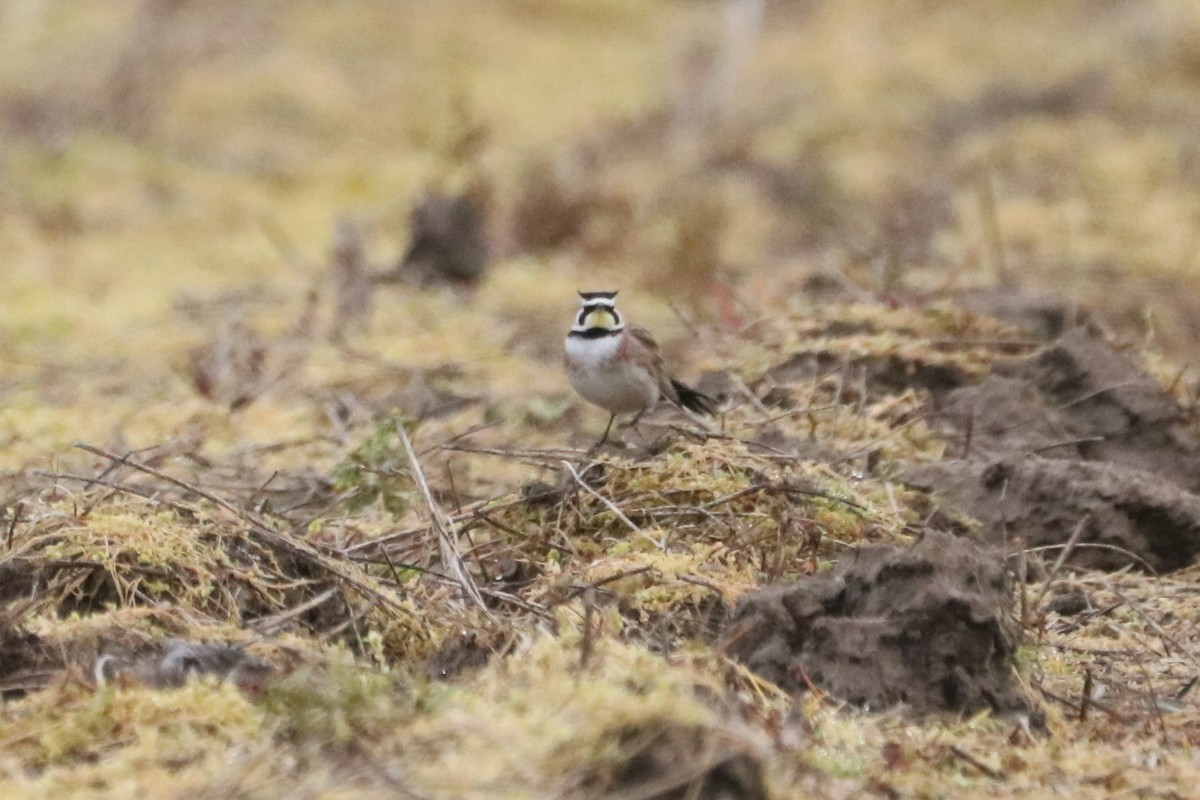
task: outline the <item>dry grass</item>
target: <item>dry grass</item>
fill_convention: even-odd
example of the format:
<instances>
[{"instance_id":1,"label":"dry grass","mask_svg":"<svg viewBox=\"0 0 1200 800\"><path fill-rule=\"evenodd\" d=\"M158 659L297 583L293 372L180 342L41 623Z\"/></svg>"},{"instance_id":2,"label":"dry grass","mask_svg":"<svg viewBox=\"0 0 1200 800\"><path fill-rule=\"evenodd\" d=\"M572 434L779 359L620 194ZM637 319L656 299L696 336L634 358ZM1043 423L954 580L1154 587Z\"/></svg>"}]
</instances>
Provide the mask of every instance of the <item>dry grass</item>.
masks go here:
<instances>
[{"instance_id":1,"label":"dry grass","mask_svg":"<svg viewBox=\"0 0 1200 800\"><path fill-rule=\"evenodd\" d=\"M666 797L708 774L752 797L759 774L770 797L1188 796L1198 781L1194 575L1037 573L1039 554L1013 559L1040 579L1023 587L1026 635L1018 673L1046 720L913 718L899 711L868 714L817 692L791 699L726 658L714 643L733 603L760 586L820 572L861 542L908 543L925 525L925 504L891 480L898 461L939 459L946 446L922 419L929 388L979 377L1038 346L1029 333L955 308L952 296L970 286L1057 293L1088 307L1189 403L1194 396L1195 287L1200 149L1195 116L1200 16L1188 3L767 3L761 35L747 17L724 29L716 5L626 0L320 4L156 2L91 5L15 0L0 9L0 250L5 254L0 346L0 666L0 785L7 796ZM579 289L612 287L688 379L704 373L727 399L711 425L664 413L626 436L645 448L584 459L604 419L570 394L559 370L560 339ZM409 238L409 210L430 192L484 197L492 260L475 289L361 282L397 263ZM240 645L276 670L273 680L240 689L208 677L164 690L92 673L101 654L145 660L169 638ZM349 325L331 252L336 220L354 219L359 310ZM1050 611L1070 592L1085 605L1078 615Z\"/></svg>"}]
</instances>

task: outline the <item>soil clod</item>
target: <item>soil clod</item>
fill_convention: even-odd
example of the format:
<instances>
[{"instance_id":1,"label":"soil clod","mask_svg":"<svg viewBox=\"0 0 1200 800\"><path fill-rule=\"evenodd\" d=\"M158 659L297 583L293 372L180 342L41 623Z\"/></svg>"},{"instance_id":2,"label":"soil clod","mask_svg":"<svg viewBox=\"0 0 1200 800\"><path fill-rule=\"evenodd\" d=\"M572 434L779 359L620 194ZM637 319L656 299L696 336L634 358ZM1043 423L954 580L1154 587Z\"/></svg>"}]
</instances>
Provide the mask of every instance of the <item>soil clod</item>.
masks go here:
<instances>
[{"instance_id":1,"label":"soil clod","mask_svg":"<svg viewBox=\"0 0 1200 800\"><path fill-rule=\"evenodd\" d=\"M1010 603L1005 568L999 556L944 532L932 532L910 549L871 545L844 559L832 573L808 578L791 586L772 587L743 599L725 636L726 649L757 673L793 693L815 688L859 706L881 709L903 704L920 713L939 711L974 712L987 709L1003 712L1028 709L1028 703L1012 680L1013 654L1018 637L1007 611Z\"/></svg>"},{"instance_id":2,"label":"soil clod","mask_svg":"<svg viewBox=\"0 0 1200 800\"><path fill-rule=\"evenodd\" d=\"M1187 413L1137 361L1108 344L1095 330L1081 326L1033 356L1001 367L983 382L951 391L938 400L937 422L959 447L950 451L963 458L984 459L1014 455L1106 462L1156 473L1191 492L1200 487L1200 444L1181 427Z\"/></svg>"},{"instance_id":3,"label":"soil clod","mask_svg":"<svg viewBox=\"0 0 1200 800\"><path fill-rule=\"evenodd\" d=\"M1193 564L1200 553L1200 498L1146 472L1108 463L1079 462L1035 457L990 462L953 460L910 468L903 477L912 486L936 489L943 502L967 511L982 523L981 539L1001 547L1019 537L1028 548L1064 546L1080 523L1085 528L1069 559L1073 565L1098 569L1117 569L1131 564L1159 572L1172 571Z\"/></svg>"},{"instance_id":4,"label":"soil clod","mask_svg":"<svg viewBox=\"0 0 1200 800\"><path fill-rule=\"evenodd\" d=\"M662 731L628 730L621 735L623 748L632 750L629 759L618 769L613 790L605 797L637 797L649 800L704 800L765 799L767 795L760 761L735 741L718 741L723 738L706 729L666 725Z\"/></svg>"},{"instance_id":5,"label":"soil clod","mask_svg":"<svg viewBox=\"0 0 1200 800\"><path fill-rule=\"evenodd\" d=\"M383 281L414 279L420 284L447 283L472 286L480 281L488 264L489 254L486 232L486 206L480 198L472 194L452 195L431 192L413 208L410 216L411 240L407 251L393 271L379 277Z\"/></svg>"},{"instance_id":6,"label":"soil clod","mask_svg":"<svg viewBox=\"0 0 1200 800\"><path fill-rule=\"evenodd\" d=\"M934 464L909 465L902 477L911 487L935 492L945 506L982 522L981 539L1004 548L1018 540L1027 547L1064 547L1078 526L1085 526L1068 559L1073 565L1114 570L1130 564L1158 572L1188 567L1200 554L1200 498L1193 493L1200 485L1200 444L1185 426L1186 412L1135 359L1113 347L1092 327L1078 327L1031 357L1001 365L981 383L959 388L934 399L934 422L949 438L948 459Z\"/></svg>"}]
</instances>

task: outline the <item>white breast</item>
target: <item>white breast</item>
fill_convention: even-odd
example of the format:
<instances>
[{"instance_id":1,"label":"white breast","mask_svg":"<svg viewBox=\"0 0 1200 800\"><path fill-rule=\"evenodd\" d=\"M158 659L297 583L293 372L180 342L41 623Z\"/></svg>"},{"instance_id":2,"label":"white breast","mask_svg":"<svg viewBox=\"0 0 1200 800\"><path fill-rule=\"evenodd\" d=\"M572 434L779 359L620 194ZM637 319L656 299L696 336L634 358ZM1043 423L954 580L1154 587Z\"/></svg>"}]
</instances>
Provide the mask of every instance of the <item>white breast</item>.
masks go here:
<instances>
[{"instance_id":1,"label":"white breast","mask_svg":"<svg viewBox=\"0 0 1200 800\"><path fill-rule=\"evenodd\" d=\"M617 358L623 334L590 339L577 337L567 337L565 345L567 375L571 384L585 399L613 413L630 413L640 411L656 403L659 398L659 390L656 379L645 369L630 361Z\"/></svg>"}]
</instances>

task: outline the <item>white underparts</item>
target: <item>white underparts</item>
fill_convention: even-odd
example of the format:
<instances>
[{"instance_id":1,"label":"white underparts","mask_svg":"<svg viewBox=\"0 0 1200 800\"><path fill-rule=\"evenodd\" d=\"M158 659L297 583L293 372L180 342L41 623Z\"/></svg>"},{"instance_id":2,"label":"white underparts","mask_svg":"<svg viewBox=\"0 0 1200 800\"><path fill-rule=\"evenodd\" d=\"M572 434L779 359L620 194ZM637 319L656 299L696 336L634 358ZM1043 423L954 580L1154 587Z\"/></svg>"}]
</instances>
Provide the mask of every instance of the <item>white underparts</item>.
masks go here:
<instances>
[{"instance_id":1,"label":"white underparts","mask_svg":"<svg viewBox=\"0 0 1200 800\"><path fill-rule=\"evenodd\" d=\"M569 362L583 369L597 369L605 366L615 358L620 347L621 339L620 335L615 334L592 338L573 336L567 336L565 344L566 354Z\"/></svg>"},{"instance_id":2,"label":"white underparts","mask_svg":"<svg viewBox=\"0 0 1200 800\"><path fill-rule=\"evenodd\" d=\"M567 376L572 386L588 401L613 413L629 413L641 411L657 402L660 394L656 377L647 369L630 359L617 358L624 333L593 338L568 336L565 343Z\"/></svg>"}]
</instances>

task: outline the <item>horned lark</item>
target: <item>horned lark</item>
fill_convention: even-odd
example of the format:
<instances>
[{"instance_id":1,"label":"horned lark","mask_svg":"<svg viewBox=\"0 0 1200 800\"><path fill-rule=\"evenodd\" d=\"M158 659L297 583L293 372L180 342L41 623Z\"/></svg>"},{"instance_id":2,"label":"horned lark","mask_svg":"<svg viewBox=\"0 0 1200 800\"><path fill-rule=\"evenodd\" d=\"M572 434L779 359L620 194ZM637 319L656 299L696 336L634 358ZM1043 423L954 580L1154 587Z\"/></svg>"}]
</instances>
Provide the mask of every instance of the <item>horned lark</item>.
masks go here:
<instances>
[{"instance_id":1,"label":"horned lark","mask_svg":"<svg viewBox=\"0 0 1200 800\"><path fill-rule=\"evenodd\" d=\"M615 305L616 292L580 292L581 307L565 342L565 365L568 378L574 389L588 401L610 412L610 418L599 444L606 442L616 415L635 412L634 425L641 414L664 398L679 407L705 414L715 414L716 401L672 378L666 369L659 347L649 332L638 327L627 327Z\"/></svg>"}]
</instances>

